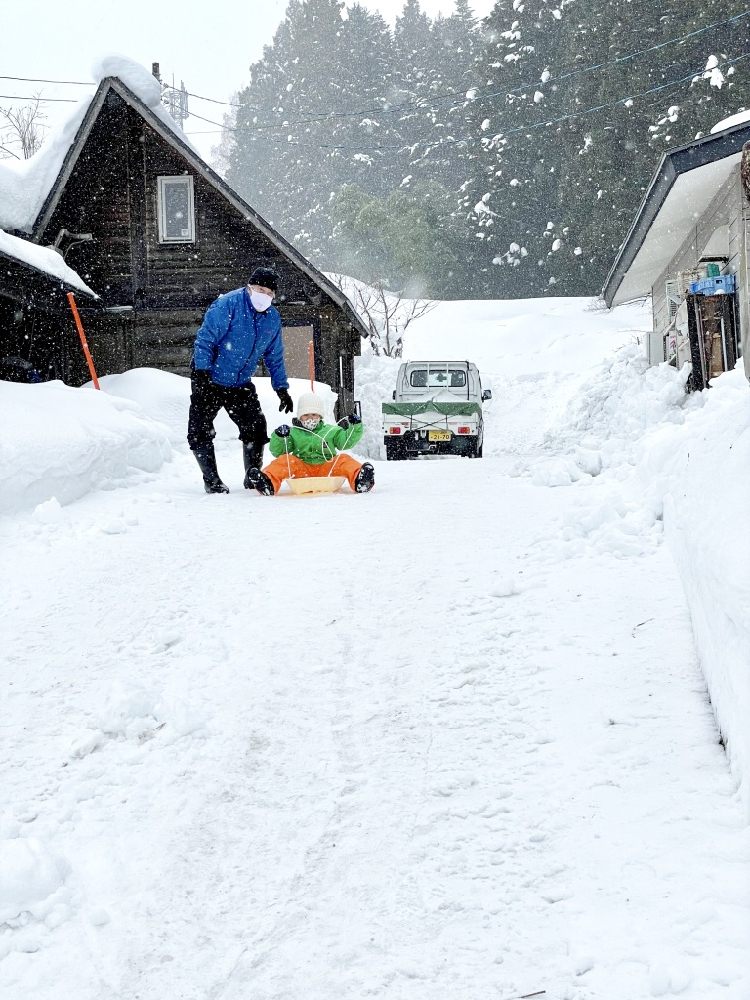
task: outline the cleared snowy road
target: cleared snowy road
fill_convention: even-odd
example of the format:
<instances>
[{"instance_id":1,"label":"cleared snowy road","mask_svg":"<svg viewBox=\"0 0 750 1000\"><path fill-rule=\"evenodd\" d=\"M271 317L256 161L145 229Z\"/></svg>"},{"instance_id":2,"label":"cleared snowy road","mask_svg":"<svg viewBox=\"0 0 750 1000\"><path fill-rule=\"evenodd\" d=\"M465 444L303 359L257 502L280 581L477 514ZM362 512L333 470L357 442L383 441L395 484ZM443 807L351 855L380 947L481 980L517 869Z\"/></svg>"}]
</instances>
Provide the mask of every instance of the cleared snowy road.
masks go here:
<instances>
[{"instance_id":1,"label":"cleared snowy road","mask_svg":"<svg viewBox=\"0 0 750 1000\"><path fill-rule=\"evenodd\" d=\"M202 495L193 463L181 454L159 478L134 490L95 494L67 508L51 525L20 517L1 528L13 586L3 599L12 631L4 643L4 837L19 826L71 866L55 909L1 932L0 963L0 996L41 1000L220 1000L331 1000L369 996L416 1000L484 1000L544 990L549 998L627 1000L667 994L733 1000L748 997L748 838L694 654L680 587L665 547L639 558L568 554L562 541L576 491L543 489L503 475L500 461L453 460L379 465L373 494L312 498Z\"/></svg>"}]
</instances>

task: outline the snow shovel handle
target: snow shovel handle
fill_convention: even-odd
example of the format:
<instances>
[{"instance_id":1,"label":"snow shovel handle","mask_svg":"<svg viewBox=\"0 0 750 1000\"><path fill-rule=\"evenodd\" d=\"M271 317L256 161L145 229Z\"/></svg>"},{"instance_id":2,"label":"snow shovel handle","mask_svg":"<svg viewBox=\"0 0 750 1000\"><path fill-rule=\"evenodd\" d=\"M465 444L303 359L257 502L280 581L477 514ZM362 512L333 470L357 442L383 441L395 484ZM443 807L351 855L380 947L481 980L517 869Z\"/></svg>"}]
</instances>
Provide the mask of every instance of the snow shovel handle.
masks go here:
<instances>
[{"instance_id":1,"label":"snow shovel handle","mask_svg":"<svg viewBox=\"0 0 750 1000\"><path fill-rule=\"evenodd\" d=\"M92 357L87 343L84 331L75 300L73 292L68 292L67 296L76 325L84 354L95 389L99 390L100 388Z\"/></svg>"}]
</instances>

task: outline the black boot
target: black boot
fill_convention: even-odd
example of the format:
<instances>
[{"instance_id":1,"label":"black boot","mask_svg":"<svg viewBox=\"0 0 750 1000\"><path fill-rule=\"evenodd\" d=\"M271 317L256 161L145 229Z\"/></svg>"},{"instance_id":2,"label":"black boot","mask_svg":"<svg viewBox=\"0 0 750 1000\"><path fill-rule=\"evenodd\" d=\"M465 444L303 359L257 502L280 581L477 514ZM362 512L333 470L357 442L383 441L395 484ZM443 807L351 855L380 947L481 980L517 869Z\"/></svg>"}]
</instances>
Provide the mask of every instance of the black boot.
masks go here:
<instances>
[{"instance_id":1,"label":"black boot","mask_svg":"<svg viewBox=\"0 0 750 1000\"><path fill-rule=\"evenodd\" d=\"M253 488L252 484L248 482L247 475L251 469L256 469L260 467L262 463L262 449L258 449L253 442L242 442L244 471L246 475L244 485L247 490Z\"/></svg>"},{"instance_id":2,"label":"black boot","mask_svg":"<svg viewBox=\"0 0 750 1000\"><path fill-rule=\"evenodd\" d=\"M253 468L247 471L244 484L246 488L251 489L253 488L263 495L269 496L274 495L274 489L273 484L269 477L259 469Z\"/></svg>"},{"instance_id":3,"label":"black boot","mask_svg":"<svg viewBox=\"0 0 750 1000\"><path fill-rule=\"evenodd\" d=\"M355 478L355 492L362 493L370 491L374 485L374 467L369 463L364 463Z\"/></svg>"},{"instance_id":4,"label":"black boot","mask_svg":"<svg viewBox=\"0 0 750 1000\"><path fill-rule=\"evenodd\" d=\"M216 463L215 452L213 444L209 444L198 448L193 451L195 457L203 476L205 491L210 494L225 493L229 494L229 490L219 477Z\"/></svg>"}]
</instances>

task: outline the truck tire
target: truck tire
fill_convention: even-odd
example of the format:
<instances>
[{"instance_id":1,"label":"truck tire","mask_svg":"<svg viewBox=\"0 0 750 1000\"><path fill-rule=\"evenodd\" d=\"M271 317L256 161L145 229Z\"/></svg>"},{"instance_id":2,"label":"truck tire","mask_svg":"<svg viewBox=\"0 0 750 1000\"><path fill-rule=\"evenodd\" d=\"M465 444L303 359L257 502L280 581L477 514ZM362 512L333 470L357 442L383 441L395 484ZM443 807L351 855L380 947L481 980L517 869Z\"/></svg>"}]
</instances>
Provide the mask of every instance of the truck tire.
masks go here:
<instances>
[{"instance_id":1,"label":"truck tire","mask_svg":"<svg viewBox=\"0 0 750 1000\"><path fill-rule=\"evenodd\" d=\"M385 443L387 461L397 461L406 459L405 451L403 444L400 440L386 440Z\"/></svg>"}]
</instances>

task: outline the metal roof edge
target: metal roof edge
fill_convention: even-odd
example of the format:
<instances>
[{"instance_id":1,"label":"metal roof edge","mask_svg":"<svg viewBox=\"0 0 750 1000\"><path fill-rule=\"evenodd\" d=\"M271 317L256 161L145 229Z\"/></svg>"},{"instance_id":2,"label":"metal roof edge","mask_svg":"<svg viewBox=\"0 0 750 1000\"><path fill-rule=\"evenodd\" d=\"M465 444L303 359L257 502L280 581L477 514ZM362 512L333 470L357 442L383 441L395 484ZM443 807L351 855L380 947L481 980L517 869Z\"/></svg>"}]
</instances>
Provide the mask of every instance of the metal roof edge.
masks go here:
<instances>
[{"instance_id":1,"label":"metal roof edge","mask_svg":"<svg viewBox=\"0 0 750 1000\"><path fill-rule=\"evenodd\" d=\"M607 306L611 308L616 294L677 178L682 174L740 152L744 143L750 139L750 120L736 125L717 133L710 134L666 151L662 155L626 237L617 254L603 286L601 294Z\"/></svg>"}]
</instances>

